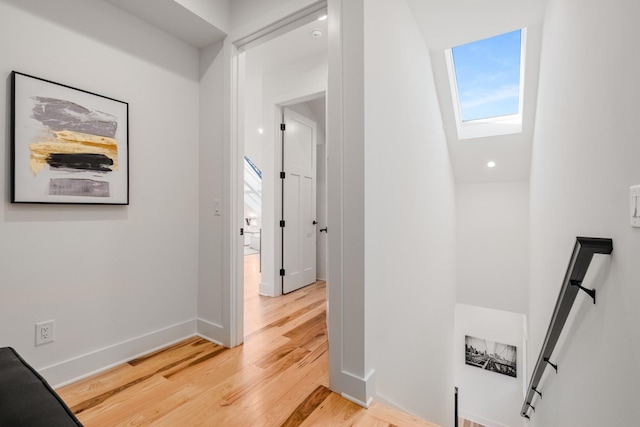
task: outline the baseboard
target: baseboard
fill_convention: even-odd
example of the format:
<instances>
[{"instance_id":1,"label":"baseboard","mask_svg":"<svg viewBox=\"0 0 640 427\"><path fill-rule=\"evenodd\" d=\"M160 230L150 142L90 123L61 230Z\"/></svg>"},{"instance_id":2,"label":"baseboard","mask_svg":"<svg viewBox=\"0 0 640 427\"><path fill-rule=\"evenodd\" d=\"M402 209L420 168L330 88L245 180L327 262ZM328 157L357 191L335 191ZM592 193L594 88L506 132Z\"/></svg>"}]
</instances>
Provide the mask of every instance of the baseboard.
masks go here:
<instances>
[{"instance_id":1,"label":"baseboard","mask_svg":"<svg viewBox=\"0 0 640 427\"><path fill-rule=\"evenodd\" d=\"M351 396L346 393L341 393L341 396L345 399L365 408L369 408L373 402L373 397L369 397L366 403L357 399Z\"/></svg>"},{"instance_id":2,"label":"baseboard","mask_svg":"<svg viewBox=\"0 0 640 427\"><path fill-rule=\"evenodd\" d=\"M380 403L384 405L398 410L419 418L423 418L422 417L417 415L387 398L377 393L376 392L375 401Z\"/></svg>"},{"instance_id":3,"label":"baseboard","mask_svg":"<svg viewBox=\"0 0 640 427\"><path fill-rule=\"evenodd\" d=\"M373 397L375 389L375 370L371 370L368 375L364 378L345 371L341 371L341 376L339 389L341 396L363 407L368 408L373 402Z\"/></svg>"},{"instance_id":4,"label":"baseboard","mask_svg":"<svg viewBox=\"0 0 640 427\"><path fill-rule=\"evenodd\" d=\"M486 427L517 427L515 426L511 426L492 420L483 417L466 411L460 410L459 412L459 416L465 419L485 426Z\"/></svg>"},{"instance_id":5,"label":"baseboard","mask_svg":"<svg viewBox=\"0 0 640 427\"><path fill-rule=\"evenodd\" d=\"M228 334L228 332L225 332L224 327L215 323L202 319L198 318L196 328L196 334L201 337L210 341L216 344L225 346L226 339L225 338Z\"/></svg>"},{"instance_id":6,"label":"baseboard","mask_svg":"<svg viewBox=\"0 0 640 427\"><path fill-rule=\"evenodd\" d=\"M106 347L37 370L55 389L101 372L141 356L163 348L185 339L196 335L196 319L193 319Z\"/></svg>"},{"instance_id":7,"label":"baseboard","mask_svg":"<svg viewBox=\"0 0 640 427\"><path fill-rule=\"evenodd\" d=\"M259 285L259 294L263 296L274 297L275 295L275 290L272 285L267 283L261 282Z\"/></svg>"}]
</instances>

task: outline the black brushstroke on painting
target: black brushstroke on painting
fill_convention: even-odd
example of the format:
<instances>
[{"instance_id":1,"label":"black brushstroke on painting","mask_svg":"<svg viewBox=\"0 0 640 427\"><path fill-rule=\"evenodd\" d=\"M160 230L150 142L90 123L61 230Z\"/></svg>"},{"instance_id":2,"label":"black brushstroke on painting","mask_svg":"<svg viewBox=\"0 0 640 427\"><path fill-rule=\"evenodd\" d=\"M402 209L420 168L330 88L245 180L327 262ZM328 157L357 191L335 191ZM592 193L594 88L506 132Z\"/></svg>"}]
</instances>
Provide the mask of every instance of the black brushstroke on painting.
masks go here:
<instances>
[{"instance_id":1,"label":"black brushstroke on painting","mask_svg":"<svg viewBox=\"0 0 640 427\"><path fill-rule=\"evenodd\" d=\"M53 153L48 156L46 161L52 168L61 169L69 169L86 170L102 172L111 172L113 163L112 159L102 154L88 153L73 154Z\"/></svg>"}]
</instances>

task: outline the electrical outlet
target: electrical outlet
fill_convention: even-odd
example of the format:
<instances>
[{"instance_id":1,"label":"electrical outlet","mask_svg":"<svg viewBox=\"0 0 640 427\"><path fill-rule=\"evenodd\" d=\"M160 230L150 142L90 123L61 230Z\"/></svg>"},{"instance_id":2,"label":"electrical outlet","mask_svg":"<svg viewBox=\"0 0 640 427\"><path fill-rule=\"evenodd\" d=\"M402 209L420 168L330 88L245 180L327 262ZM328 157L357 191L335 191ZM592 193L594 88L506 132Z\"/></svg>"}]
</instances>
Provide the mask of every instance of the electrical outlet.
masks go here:
<instances>
[{"instance_id":1,"label":"electrical outlet","mask_svg":"<svg viewBox=\"0 0 640 427\"><path fill-rule=\"evenodd\" d=\"M36 328L35 343L36 346L44 344L50 342L54 341L54 320L48 320L50 321L41 322L36 324Z\"/></svg>"}]
</instances>

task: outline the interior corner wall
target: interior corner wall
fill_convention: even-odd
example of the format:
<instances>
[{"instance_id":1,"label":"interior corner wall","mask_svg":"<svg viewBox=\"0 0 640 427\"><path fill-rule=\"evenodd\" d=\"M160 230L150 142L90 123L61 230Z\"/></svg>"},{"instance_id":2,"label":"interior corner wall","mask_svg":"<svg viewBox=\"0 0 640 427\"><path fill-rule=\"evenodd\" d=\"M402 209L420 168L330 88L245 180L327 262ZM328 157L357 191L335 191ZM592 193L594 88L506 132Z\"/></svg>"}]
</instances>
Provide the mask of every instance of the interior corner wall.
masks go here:
<instances>
[{"instance_id":1,"label":"interior corner wall","mask_svg":"<svg viewBox=\"0 0 640 427\"><path fill-rule=\"evenodd\" d=\"M587 427L637 424L636 406L640 396L640 310L640 288L637 281L640 276L640 229L630 228L629 186L640 184L640 147L637 128L640 93L640 52L632 41L640 39L637 19L640 15L640 2L616 0L605 3L577 0L549 0L544 26L536 126L533 147L530 198L531 237L530 324L529 367L537 359L564 275L576 236L613 238L612 256L602 256L609 273L585 286L597 288L597 305L589 304L568 332L569 336L556 360L559 365L558 375L551 374L541 387L544 398L536 402L531 424L540 427L576 425Z\"/></svg>"},{"instance_id":2,"label":"interior corner wall","mask_svg":"<svg viewBox=\"0 0 640 427\"><path fill-rule=\"evenodd\" d=\"M505 182L502 183L456 184L456 206L457 302L464 304L526 314L528 310L529 246L529 182Z\"/></svg>"},{"instance_id":3,"label":"interior corner wall","mask_svg":"<svg viewBox=\"0 0 640 427\"><path fill-rule=\"evenodd\" d=\"M223 233L225 209L216 214L216 200L221 205L231 203L223 198L223 155L224 103L224 71L225 57L223 43L200 50L200 108L199 207L199 266L197 303L198 313L198 333L216 342L228 344L229 327L225 323L224 315L225 307L223 268L224 242Z\"/></svg>"},{"instance_id":4,"label":"interior corner wall","mask_svg":"<svg viewBox=\"0 0 640 427\"><path fill-rule=\"evenodd\" d=\"M366 0L365 5L365 219L365 263L367 328L376 376L377 399L444 426L453 424L454 371L453 352L455 289L455 186L435 86L429 51L405 0Z\"/></svg>"},{"instance_id":5,"label":"interior corner wall","mask_svg":"<svg viewBox=\"0 0 640 427\"><path fill-rule=\"evenodd\" d=\"M14 346L53 386L195 333L198 250L198 51L103 1L89 0L5 0L0 3L0 71L4 84L0 85L0 132L7 142L0 154L3 169L0 180L4 193L0 217L0 346ZM10 72L14 70L128 102L129 110L130 206L9 204L10 180ZM34 347L34 323L55 319L55 342Z\"/></svg>"}]
</instances>

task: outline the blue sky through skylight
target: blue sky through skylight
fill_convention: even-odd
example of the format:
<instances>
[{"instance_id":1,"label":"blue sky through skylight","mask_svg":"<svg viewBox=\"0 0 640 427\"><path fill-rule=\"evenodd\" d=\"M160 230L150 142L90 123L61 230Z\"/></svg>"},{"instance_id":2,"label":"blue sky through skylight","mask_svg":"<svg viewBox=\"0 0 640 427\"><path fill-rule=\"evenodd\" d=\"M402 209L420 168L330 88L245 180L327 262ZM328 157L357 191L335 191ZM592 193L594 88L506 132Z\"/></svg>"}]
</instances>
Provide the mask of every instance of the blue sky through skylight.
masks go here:
<instances>
[{"instance_id":1,"label":"blue sky through skylight","mask_svg":"<svg viewBox=\"0 0 640 427\"><path fill-rule=\"evenodd\" d=\"M521 30L515 31L452 48L452 53L456 78L461 117L462 122L515 114L519 113L521 46Z\"/></svg>"}]
</instances>

